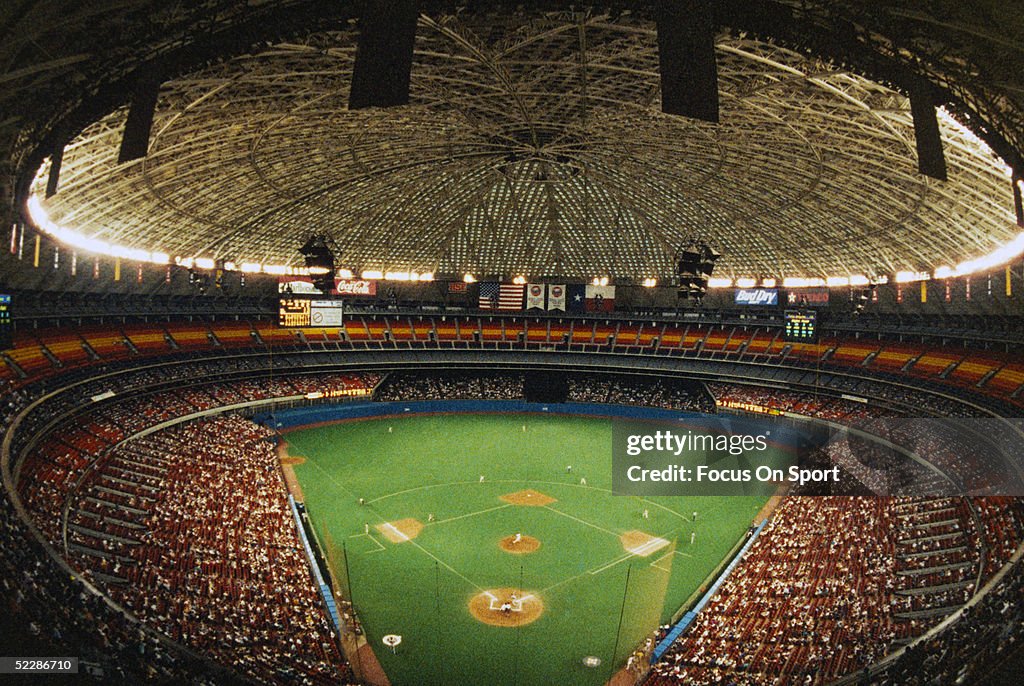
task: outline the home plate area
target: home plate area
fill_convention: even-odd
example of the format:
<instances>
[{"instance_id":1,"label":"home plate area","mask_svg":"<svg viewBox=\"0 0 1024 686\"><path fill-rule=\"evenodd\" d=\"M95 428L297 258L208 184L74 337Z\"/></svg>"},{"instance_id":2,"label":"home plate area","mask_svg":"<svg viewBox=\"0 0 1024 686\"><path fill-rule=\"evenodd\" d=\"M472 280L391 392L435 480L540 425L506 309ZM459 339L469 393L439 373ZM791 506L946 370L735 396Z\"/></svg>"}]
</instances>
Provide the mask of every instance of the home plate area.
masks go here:
<instances>
[{"instance_id":1,"label":"home plate area","mask_svg":"<svg viewBox=\"0 0 1024 686\"><path fill-rule=\"evenodd\" d=\"M472 597L469 603L470 612L477 620L490 625L507 627L522 626L534 622L543 614L544 606L537 592L506 587L485 590Z\"/></svg>"},{"instance_id":2,"label":"home plate area","mask_svg":"<svg viewBox=\"0 0 1024 686\"><path fill-rule=\"evenodd\" d=\"M626 532L620 536L620 541L624 549L630 554L642 557L647 557L657 551L669 545L671 542L663 538L653 536L644 532L637 530L632 530Z\"/></svg>"}]
</instances>

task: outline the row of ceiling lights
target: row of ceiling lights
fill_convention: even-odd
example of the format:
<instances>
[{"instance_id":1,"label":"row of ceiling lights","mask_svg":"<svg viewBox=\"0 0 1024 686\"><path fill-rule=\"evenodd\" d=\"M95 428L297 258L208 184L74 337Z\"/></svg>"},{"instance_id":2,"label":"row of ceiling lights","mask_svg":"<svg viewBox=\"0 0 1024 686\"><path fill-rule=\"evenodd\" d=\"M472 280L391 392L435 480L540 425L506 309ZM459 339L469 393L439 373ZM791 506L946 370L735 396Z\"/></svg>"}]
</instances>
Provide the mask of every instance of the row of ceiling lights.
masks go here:
<instances>
[{"instance_id":1,"label":"row of ceiling lights","mask_svg":"<svg viewBox=\"0 0 1024 686\"><path fill-rule=\"evenodd\" d=\"M38 196L32 195L27 202L28 216L37 228L67 245L90 252L136 261L165 265L173 261L168 254L125 247L82 235L76 231L58 225L50 219ZM1013 239L987 255L962 262L955 267L943 266L930 273L926 271L898 271L892 280L901 283L964 276L998 267L1024 254L1024 231ZM188 268L210 269L221 268L226 270L285 276L308 276L308 268L252 262L219 262L209 257L174 257L173 263ZM886 283L890 280L887 276L867 277L862 274L845 277L838 276L823 278L788 277L781 280L783 288L861 286ZM435 280L432 272L364 270L360 274L361 279L428 282ZM757 287L774 288L781 284L774 278L757 279L746 277L734 279L716 277L708 279L708 288L748 288ZM355 272L348 269L338 269L337 276L344 279L355 278ZM658 283L657 279L648 277L640 281L644 287L655 287ZM593 285L609 285L609 276L594 277ZM477 281L477 277L467 272L462 280L469 283ZM520 275L513 279L514 283L527 283L527 277Z\"/></svg>"}]
</instances>

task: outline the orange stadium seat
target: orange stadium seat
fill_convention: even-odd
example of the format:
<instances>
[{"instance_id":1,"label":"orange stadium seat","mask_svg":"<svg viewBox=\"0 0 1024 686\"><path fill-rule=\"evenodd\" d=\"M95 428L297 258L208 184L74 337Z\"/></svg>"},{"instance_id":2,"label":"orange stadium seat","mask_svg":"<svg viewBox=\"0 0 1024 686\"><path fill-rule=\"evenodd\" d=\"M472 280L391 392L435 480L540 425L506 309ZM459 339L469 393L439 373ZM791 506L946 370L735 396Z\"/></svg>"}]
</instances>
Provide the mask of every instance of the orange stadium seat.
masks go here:
<instances>
[{"instance_id":1,"label":"orange stadium seat","mask_svg":"<svg viewBox=\"0 0 1024 686\"><path fill-rule=\"evenodd\" d=\"M413 328L408 319L401 319L390 321L390 328L392 339L396 341L409 341L413 340Z\"/></svg>"},{"instance_id":2,"label":"orange stadium seat","mask_svg":"<svg viewBox=\"0 0 1024 686\"><path fill-rule=\"evenodd\" d=\"M684 330L674 326L666 326L662 331L660 337L660 347L677 348L682 345L685 333Z\"/></svg>"},{"instance_id":3,"label":"orange stadium seat","mask_svg":"<svg viewBox=\"0 0 1024 686\"><path fill-rule=\"evenodd\" d=\"M750 337L750 333L744 330L738 328L734 328L728 332L728 337L722 349L727 353L736 353L742 345L748 341Z\"/></svg>"},{"instance_id":4,"label":"orange stadium seat","mask_svg":"<svg viewBox=\"0 0 1024 686\"><path fill-rule=\"evenodd\" d=\"M657 325L646 325L638 333L636 341L637 345L645 346L650 346L652 341L652 340L661 338L661 327Z\"/></svg>"},{"instance_id":5,"label":"orange stadium seat","mask_svg":"<svg viewBox=\"0 0 1024 686\"><path fill-rule=\"evenodd\" d=\"M960 362L950 375L950 381L972 385L976 385L987 375L1002 366L1002 361L984 357L976 356L971 356Z\"/></svg>"},{"instance_id":6,"label":"orange stadium seat","mask_svg":"<svg viewBox=\"0 0 1024 686\"><path fill-rule=\"evenodd\" d=\"M436 322L436 327L437 337L439 341L453 341L458 340L458 330L454 320L446 320Z\"/></svg>"},{"instance_id":7,"label":"orange stadium seat","mask_svg":"<svg viewBox=\"0 0 1024 686\"><path fill-rule=\"evenodd\" d=\"M479 323L477 320L470 318L461 318L456 321L456 324L458 332L458 339L461 341L474 341L474 333L479 330Z\"/></svg>"},{"instance_id":8,"label":"orange stadium seat","mask_svg":"<svg viewBox=\"0 0 1024 686\"><path fill-rule=\"evenodd\" d=\"M629 346L635 345L637 342L637 337L640 331L640 326L631 324L619 324L616 340L616 345Z\"/></svg>"},{"instance_id":9,"label":"orange stadium seat","mask_svg":"<svg viewBox=\"0 0 1024 686\"><path fill-rule=\"evenodd\" d=\"M361 318L350 318L346 323L344 329L349 340L352 341L364 341L369 340L370 336L369 332L366 327L364 320Z\"/></svg>"},{"instance_id":10,"label":"orange stadium seat","mask_svg":"<svg viewBox=\"0 0 1024 686\"><path fill-rule=\"evenodd\" d=\"M571 332L571 343L586 344L593 342L593 325L588 322L573 322Z\"/></svg>"},{"instance_id":11,"label":"orange stadium seat","mask_svg":"<svg viewBox=\"0 0 1024 686\"><path fill-rule=\"evenodd\" d=\"M878 354L869 365L869 367L895 371L902 369L909 361L921 353L921 350L902 345L887 345L882 348Z\"/></svg>"},{"instance_id":12,"label":"orange stadium seat","mask_svg":"<svg viewBox=\"0 0 1024 686\"><path fill-rule=\"evenodd\" d=\"M569 325L559 322L551 322L549 326L549 332L548 341L554 343L561 343L565 340L565 336L569 333Z\"/></svg>"},{"instance_id":13,"label":"orange stadium seat","mask_svg":"<svg viewBox=\"0 0 1024 686\"><path fill-rule=\"evenodd\" d=\"M291 329L279 327L275 324L267 323L261 323L256 326L256 330L262 341L268 345L281 345L294 344L299 342L296 332Z\"/></svg>"},{"instance_id":14,"label":"orange stadium seat","mask_svg":"<svg viewBox=\"0 0 1024 686\"><path fill-rule=\"evenodd\" d=\"M19 333L14 336L14 347L6 352L7 356L13 361L28 375L31 376L55 370L50 361L45 355L41 346L30 333Z\"/></svg>"},{"instance_id":15,"label":"orange stadium seat","mask_svg":"<svg viewBox=\"0 0 1024 686\"><path fill-rule=\"evenodd\" d=\"M872 353L878 350L880 346L875 344L845 343L841 343L836 349L832 356L832 360L849 365L859 365Z\"/></svg>"},{"instance_id":16,"label":"orange stadium seat","mask_svg":"<svg viewBox=\"0 0 1024 686\"><path fill-rule=\"evenodd\" d=\"M89 363L90 357L83 346L83 339L74 333L62 328L58 329L41 330L37 336L38 340L58 359L66 366L74 366Z\"/></svg>"},{"instance_id":17,"label":"orange stadium seat","mask_svg":"<svg viewBox=\"0 0 1024 686\"><path fill-rule=\"evenodd\" d=\"M205 324L197 323L168 325L167 330L173 340L183 349L211 348L212 344L209 338L209 329Z\"/></svg>"},{"instance_id":18,"label":"orange stadium seat","mask_svg":"<svg viewBox=\"0 0 1024 686\"><path fill-rule=\"evenodd\" d=\"M158 354L172 351L172 349L166 338L167 333L163 325L143 324L125 325L124 331L126 336L141 354Z\"/></svg>"},{"instance_id":19,"label":"orange stadium seat","mask_svg":"<svg viewBox=\"0 0 1024 686\"><path fill-rule=\"evenodd\" d=\"M762 331L757 331L750 339L745 351L746 354L756 355L765 353L770 347L775 336L773 333Z\"/></svg>"},{"instance_id":20,"label":"orange stadium seat","mask_svg":"<svg viewBox=\"0 0 1024 686\"><path fill-rule=\"evenodd\" d=\"M385 333L388 328L385 322L381 320L370 319L364 321L371 340L381 342L385 340Z\"/></svg>"},{"instance_id":21,"label":"orange stadium seat","mask_svg":"<svg viewBox=\"0 0 1024 686\"><path fill-rule=\"evenodd\" d=\"M593 338L593 342L602 345L606 345L610 336L614 335L616 332L613 326L599 324L595 326Z\"/></svg>"},{"instance_id":22,"label":"orange stadium seat","mask_svg":"<svg viewBox=\"0 0 1024 686\"><path fill-rule=\"evenodd\" d=\"M482 340L487 341L501 341L503 338L503 331L501 321L485 320L481 324L481 328L480 328Z\"/></svg>"},{"instance_id":23,"label":"orange stadium seat","mask_svg":"<svg viewBox=\"0 0 1024 686\"><path fill-rule=\"evenodd\" d=\"M547 325L544 321L527 322L527 341L534 342L545 342L548 340Z\"/></svg>"},{"instance_id":24,"label":"orange stadium seat","mask_svg":"<svg viewBox=\"0 0 1024 686\"><path fill-rule=\"evenodd\" d=\"M525 330L525 326L524 322L516 320L514 321L510 320L504 322L505 340L512 342L517 342L520 336Z\"/></svg>"},{"instance_id":25,"label":"orange stadium seat","mask_svg":"<svg viewBox=\"0 0 1024 686\"><path fill-rule=\"evenodd\" d=\"M116 327L88 327L79 330L80 335L93 350L103 359L116 359L126 357L130 352L125 342L125 337L122 331Z\"/></svg>"},{"instance_id":26,"label":"orange stadium seat","mask_svg":"<svg viewBox=\"0 0 1024 686\"><path fill-rule=\"evenodd\" d=\"M253 345L252 329L248 322L230 322L226 323L215 323L211 325L211 329L216 337L224 347L244 347Z\"/></svg>"},{"instance_id":27,"label":"orange stadium seat","mask_svg":"<svg viewBox=\"0 0 1024 686\"><path fill-rule=\"evenodd\" d=\"M941 374L953 364L959 362L964 356L959 354L935 351L928 351L917 360L909 370L912 374L921 375L936 376Z\"/></svg>"},{"instance_id":28,"label":"orange stadium seat","mask_svg":"<svg viewBox=\"0 0 1024 686\"><path fill-rule=\"evenodd\" d=\"M432 332L434 331L431 320L427 319L419 319L412 322L412 329L415 338L420 341L428 341Z\"/></svg>"},{"instance_id":29,"label":"orange stadium seat","mask_svg":"<svg viewBox=\"0 0 1024 686\"><path fill-rule=\"evenodd\" d=\"M709 332L705 332L707 337L704 338L703 349L709 351L716 351L724 349L728 336L727 332L721 329L714 329ZM691 335L699 335L699 332L695 332ZM690 335L687 336L689 341ZM692 348L692 345L687 346Z\"/></svg>"},{"instance_id":30,"label":"orange stadium seat","mask_svg":"<svg viewBox=\"0 0 1024 686\"><path fill-rule=\"evenodd\" d=\"M1010 395L1019 389L1024 383L1024 364L1012 363L1006 365L993 376L986 385L986 388L1001 395Z\"/></svg>"}]
</instances>

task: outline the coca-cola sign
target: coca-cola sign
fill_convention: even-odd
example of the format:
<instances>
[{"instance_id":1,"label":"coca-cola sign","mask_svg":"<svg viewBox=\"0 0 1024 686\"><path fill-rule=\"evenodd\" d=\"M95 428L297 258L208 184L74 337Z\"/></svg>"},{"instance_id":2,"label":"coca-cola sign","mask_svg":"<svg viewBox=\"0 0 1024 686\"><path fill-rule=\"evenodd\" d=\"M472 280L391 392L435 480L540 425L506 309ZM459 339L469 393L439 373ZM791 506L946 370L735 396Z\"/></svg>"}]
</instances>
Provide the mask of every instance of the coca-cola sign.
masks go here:
<instances>
[{"instance_id":1,"label":"coca-cola sign","mask_svg":"<svg viewBox=\"0 0 1024 686\"><path fill-rule=\"evenodd\" d=\"M735 304L739 305L754 306L778 306L778 289L737 289L735 292Z\"/></svg>"}]
</instances>

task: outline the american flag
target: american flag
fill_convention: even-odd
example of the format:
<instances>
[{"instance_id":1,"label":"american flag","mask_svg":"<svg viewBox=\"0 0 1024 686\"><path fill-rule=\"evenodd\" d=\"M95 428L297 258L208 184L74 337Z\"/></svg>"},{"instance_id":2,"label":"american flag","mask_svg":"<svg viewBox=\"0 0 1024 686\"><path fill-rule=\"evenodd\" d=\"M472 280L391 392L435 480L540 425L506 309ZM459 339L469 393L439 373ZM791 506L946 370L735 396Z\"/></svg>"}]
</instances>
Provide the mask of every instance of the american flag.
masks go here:
<instances>
[{"instance_id":1,"label":"american flag","mask_svg":"<svg viewBox=\"0 0 1024 686\"><path fill-rule=\"evenodd\" d=\"M498 310L522 310L525 290L525 284L503 284L488 282L480 284L479 309Z\"/></svg>"}]
</instances>

